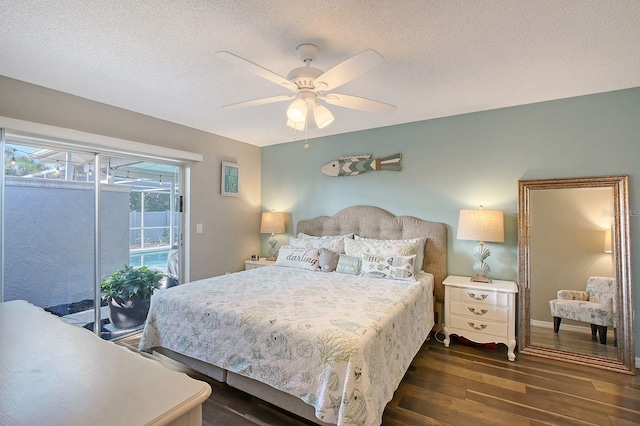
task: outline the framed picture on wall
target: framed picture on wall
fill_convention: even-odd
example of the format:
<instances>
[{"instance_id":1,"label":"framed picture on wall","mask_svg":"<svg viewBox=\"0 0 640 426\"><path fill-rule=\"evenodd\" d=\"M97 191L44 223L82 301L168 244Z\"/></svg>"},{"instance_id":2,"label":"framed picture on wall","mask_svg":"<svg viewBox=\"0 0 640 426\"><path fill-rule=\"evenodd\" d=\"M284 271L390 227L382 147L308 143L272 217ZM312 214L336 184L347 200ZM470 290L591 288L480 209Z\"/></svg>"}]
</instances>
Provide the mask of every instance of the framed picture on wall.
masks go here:
<instances>
[{"instance_id":1,"label":"framed picture on wall","mask_svg":"<svg viewBox=\"0 0 640 426\"><path fill-rule=\"evenodd\" d=\"M221 196L228 196L239 197L239 168L236 163L226 162L222 161L221 184Z\"/></svg>"}]
</instances>

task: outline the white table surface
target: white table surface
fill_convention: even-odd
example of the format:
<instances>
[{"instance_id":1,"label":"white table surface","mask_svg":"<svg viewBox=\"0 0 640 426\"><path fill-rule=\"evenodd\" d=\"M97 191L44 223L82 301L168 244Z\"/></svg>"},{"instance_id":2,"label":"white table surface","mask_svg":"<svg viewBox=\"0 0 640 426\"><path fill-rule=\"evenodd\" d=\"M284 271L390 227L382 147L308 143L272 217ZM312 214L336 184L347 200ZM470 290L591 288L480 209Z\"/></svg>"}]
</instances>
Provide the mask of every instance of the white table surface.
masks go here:
<instances>
[{"instance_id":1,"label":"white table surface","mask_svg":"<svg viewBox=\"0 0 640 426\"><path fill-rule=\"evenodd\" d=\"M103 340L89 330L67 324L55 316L24 301L0 302L0 419L0 423L10 425L128 425L201 424L201 405L212 392L208 384L191 378L185 374L167 369L159 363L111 342Z\"/></svg>"}]
</instances>

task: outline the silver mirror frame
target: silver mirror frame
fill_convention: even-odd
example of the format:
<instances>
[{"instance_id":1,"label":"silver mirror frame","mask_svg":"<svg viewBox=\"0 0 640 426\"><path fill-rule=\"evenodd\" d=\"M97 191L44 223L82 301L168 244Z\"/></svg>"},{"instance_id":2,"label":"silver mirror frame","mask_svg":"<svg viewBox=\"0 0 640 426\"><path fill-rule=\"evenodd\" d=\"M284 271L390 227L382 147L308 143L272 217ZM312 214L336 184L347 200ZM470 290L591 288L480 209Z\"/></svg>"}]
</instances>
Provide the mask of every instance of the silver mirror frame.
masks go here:
<instances>
[{"instance_id":1,"label":"silver mirror frame","mask_svg":"<svg viewBox=\"0 0 640 426\"><path fill-rule=\"evenodd\" d=\"M633 288L631 277L629 187L629 177L625 175L612 176L527 180L520 180L518 194L519 205L518 214L519 248L519 318L518 349L519 353L532 355L634 375L636 371L634 348ZM530 232L530 191L547 189L603 188L612 188L613 198L613 222L612 243L616 276L618 282L617 295L620 304L617 314L617 334L618 340L617 359L562 350L549 347L531 345L530 307L531 295Z\"/></svg>"}]
</instances>

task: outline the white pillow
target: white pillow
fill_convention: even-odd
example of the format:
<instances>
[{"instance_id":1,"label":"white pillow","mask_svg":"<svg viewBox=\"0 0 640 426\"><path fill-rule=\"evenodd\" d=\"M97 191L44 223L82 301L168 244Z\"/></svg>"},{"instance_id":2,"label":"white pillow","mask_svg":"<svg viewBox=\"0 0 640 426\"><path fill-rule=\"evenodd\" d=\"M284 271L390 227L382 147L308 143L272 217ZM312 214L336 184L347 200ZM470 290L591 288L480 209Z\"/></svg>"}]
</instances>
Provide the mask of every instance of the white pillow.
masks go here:
<instances>
[{"instance_id":1,"label":"white pillow","mask_svg":"<svg viewBox=\"0 0 640 426\"><path fill-rule=\"evenodd\" d=\"M369 253L384 256L403 256L416 255L418 243L417 240L387 240L365 239L360 239L356 240L345 240L345 255L360 257L361 253Z\"/></svg>"},{"instance_id":2,"label":"white pillow","mask_svg":"<svg viewBox=\"0 0 640 426\"><path fill-rule=\"evenodd\" d=\"M372 278L384 278L389 279L415 282L414 263L417 255L403 256L388 256L364 253L360 254L362 259L360 276Z\"/></svg>"},{"instance_id":3,"label":"white pillow","mask_svg":"<svg viewBox=\"0 0 640 426\"><path fill-rule=\"evenodd\" d=\"M416 256L415 265L414 263L415 270L419 271L422 270L423 263L424 259L424 254L426 239L425 237L410 239L386 240L381 240L369 238L361 237L355 234L355 240L367 241L374 242L381 241L385 242L390 245L395 244L400 244L407 243L412 244L413 242L417 242L416 253L415 251Z\"/></svg>"},{"instance_id":4,"label":"white pillow","mask_svg":"<svg viewBox=\"0 0 640 426\"><path fill-rule=\"evenodd\" d=\"M281 246L278 255L275 265L279 266L296 268L314 271L320 271L319 254L319 250L315 248L306 248L286 246Z\"/></svg>"},{"instance_id":5,"label":"white pillow","mask_svg":"<svg viewBox=\"0 0 640 426\"><path fill-rule=\"evenodd\" d=\"M320 237L307 235L303 233L299 233L297 238L293 237L290 240L289 245L297 247L310 248L315 248L319 249L324 248L340 253L344 253L344 239L353 239L353 234L349 234L336 236L324 236Z\"/></svg>"}]
</instances>

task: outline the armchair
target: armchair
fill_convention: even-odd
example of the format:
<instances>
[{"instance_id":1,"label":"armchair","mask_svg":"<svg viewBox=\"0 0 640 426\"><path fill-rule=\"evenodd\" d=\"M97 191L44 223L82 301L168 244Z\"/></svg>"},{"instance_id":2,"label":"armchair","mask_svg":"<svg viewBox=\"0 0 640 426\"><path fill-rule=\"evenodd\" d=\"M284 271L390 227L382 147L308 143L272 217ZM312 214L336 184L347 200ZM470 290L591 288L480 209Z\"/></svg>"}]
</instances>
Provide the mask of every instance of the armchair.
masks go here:
<instances>
[{"instance_id":1,"label":"armchair","mask_svg":"<svg viewBox=\"0 0 640 426\"><path fill-rule=\"evenodd\" d=\"M592 338L596 340L598 332L600 344L606 344L607 332L607 327L613 326L615 335L616 287L616 279L609 277L590 277L587 282L586 291L566 290L558 290L556 299L548 301L554 321L554 332L558 333L562 318L589 323L591 327Z\"/></svg>"}]
</instances>

